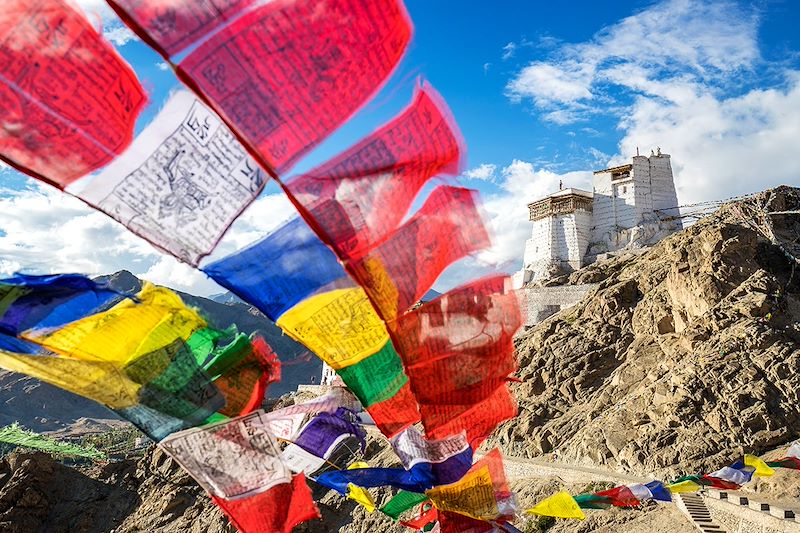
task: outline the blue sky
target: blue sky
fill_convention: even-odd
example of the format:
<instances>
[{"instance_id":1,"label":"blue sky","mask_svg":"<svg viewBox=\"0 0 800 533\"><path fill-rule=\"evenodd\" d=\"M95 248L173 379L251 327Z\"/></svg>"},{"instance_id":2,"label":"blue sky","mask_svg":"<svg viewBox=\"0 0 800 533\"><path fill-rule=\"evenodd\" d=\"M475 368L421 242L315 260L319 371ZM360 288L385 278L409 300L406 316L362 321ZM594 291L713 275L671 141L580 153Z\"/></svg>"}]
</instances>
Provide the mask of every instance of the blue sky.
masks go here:
<instances>
[{"instance_id":1,"label":"blue sky","mask_svg":"<svg viewBox=\"0 0 800 533\"><path fill-rule=\"evenodd\" d=\"M793 158L800 132L800 3L787 0L752 2L684 0L617 2L570 2L568 9L557 3L511 0L501 2L406 0L415 28L414 40L402 64L384 90L351 121L295 168L299 172L332 156L389 119L409 102L417 76L424 76L447 100L468 144L468 165L459 182L482 191L486 220L494 235L495 247L452 268L436 285L441 290L483 272L519 269L524 243L530 230L524 205L557 188L558 182L590 189L590 171L626 161L638 146L644 154L659 146L672 156L680 204L724 198L780 184L800 184L800 161ZM205 295L219 290L197 273L160 254L101 215L7 169L0 173L0 275L19 269L31 271L82 271L93 275L125 268L154 281ZM106 33L137 72L153 101L136 126L142 129L178 82L156 54L129 34L99 0L78 0L88 11L98 13ZM263 234L292 213L284 199L271 186L234 227L216 256L228 253Z\"/></svg>"}]
</instances>

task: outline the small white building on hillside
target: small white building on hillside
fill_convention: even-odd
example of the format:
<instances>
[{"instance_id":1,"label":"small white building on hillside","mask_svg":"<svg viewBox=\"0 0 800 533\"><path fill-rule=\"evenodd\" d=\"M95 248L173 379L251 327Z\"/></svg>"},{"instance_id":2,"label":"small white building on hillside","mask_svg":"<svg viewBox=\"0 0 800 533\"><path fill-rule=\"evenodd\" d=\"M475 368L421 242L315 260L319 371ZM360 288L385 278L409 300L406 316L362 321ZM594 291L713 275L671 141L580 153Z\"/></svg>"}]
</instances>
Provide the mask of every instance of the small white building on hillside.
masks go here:
<instances>
[{"instance_id":1,"label":"small white building on hillside","mask_svg":"<svg viewBox=\"0 0 800 533\"><path fill-rule=\"evenodd\" d=\"M631 163L594 172L592 192L574 188L563 189L528 205L530 219L533 223L531 238L526 243L522 269L513 276L514 287L519 288L529 283L544 280L574 271L592 262L601 254L653 244L670 233L682 229L669 154L661 154L660 150L649 156L634 156Z\"/></svg>"}]
</instances>

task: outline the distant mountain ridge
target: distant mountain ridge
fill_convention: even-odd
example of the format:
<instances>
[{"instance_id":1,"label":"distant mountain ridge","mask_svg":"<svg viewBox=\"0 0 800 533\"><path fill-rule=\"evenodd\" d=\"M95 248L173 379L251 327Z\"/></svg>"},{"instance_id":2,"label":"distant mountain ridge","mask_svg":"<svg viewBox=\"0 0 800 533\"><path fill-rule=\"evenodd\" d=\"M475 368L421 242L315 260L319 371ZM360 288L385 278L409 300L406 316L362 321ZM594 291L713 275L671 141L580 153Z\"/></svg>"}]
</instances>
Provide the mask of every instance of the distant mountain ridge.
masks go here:
<instances>
[{"instance_id":1,"label":"distant mountain ridge","mask_svg":"<svg viewBox=\"0 0 800 533\"><path fill-rule=\"evenodd\" d=\"M100 430L121 423L114 413L100 404L23 375L0 370L0 427L17 421L26 427L36 431L55 431L77 426L89 430L95 429ZM262 336L276 353L283 364L281 371L281 381L270 386L267 392L268 397L276 397L296 389L298 384L310 383L313 376L318 381L321 374L322 362L304 347L287 336L270 320L255 308L245 303L231 293L225 293L214 296L220 301L175 291L187 305L196 308L212 327L223 330L235 324L239 331L248 334L256 333ZM112 288L121 292L138 292L142 286L142 281L130 272L123 270L116 273L95 278L99 282L105 282Z\"/></svg>"}]
</instances>

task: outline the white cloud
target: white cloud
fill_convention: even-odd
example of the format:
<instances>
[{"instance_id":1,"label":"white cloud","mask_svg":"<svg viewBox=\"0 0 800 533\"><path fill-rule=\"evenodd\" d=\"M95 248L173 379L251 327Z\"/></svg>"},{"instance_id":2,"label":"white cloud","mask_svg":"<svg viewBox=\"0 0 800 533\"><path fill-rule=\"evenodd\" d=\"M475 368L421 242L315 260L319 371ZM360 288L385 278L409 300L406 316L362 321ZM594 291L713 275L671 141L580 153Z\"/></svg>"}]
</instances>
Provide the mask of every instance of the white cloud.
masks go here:
<instances>
[{"instance_id":1,"label":"white cloud","mask_svg":"<svg viewBox=\"0 0 800 533\"><path fill-rule=\"evenodd\" d=\"M152 282L195 294L204 295L222 292L221 288L202 273L160 252L105 215L88 207L78 200L44 185L33 184L31 188L19 191L4 189L0 195L0 275L5 276L21 270L30 273L76 272L92 276L111 273L124 269ZM219 258L234 252L262 237L295 212L282 194L262 196L240 218L223 239L212 257Z\"/></svg>"},{"instance_id":2,"label":"white cloud","mask_svg":"<svg viewBox=\"0 0 800 533\"><path fill-rule=\"evenodd\" d=\"M468 170L463 173L466 178L487 181L493 181L495 177L496 165L492 164L485 164L485 163Z\"/></svg>"},{"instance_id":3,"label":"white cloud","mask_svg":"<svg viewBox=\"0 0 800 533\"><path fill-rule=\"evenodd\" d=\"M103 32L104 37L115 45L120 47L125 45L132 41L138 40L138 37L130 30L125 26L121 24L113 24L106 28Z\"/></svg>"},{"instance_id":4,"label":"white cloud","mask_svg":"<svg viewBox=\"0 0 800 533\"><path fill-rule=\"evenodd\" d=\"M156 63L156 67L160 70L162 71L166 71L170 68L168 64L166 62L162 61Z\"/></svg>"},{"instance_id":5,"label":"white cloud","mask_svg":"<svg viewBox=\"0 0 800 533\"><path fill-rule=\"evenodd\" d=\"M749 70L760 58L757 43L758 19L755 12L745 10L733 2L710 2L703 0L665 0L600 31L589 42L563 45L554 52L551 59L532 63L521 70L507 85L507 95L515 101L530 99L538 109L548 112L545 118L558 123L573 122L597 110L594 103L608 99L606 85L613 84L637 92L649 92L656 88L649 84L656 79L715 85L719 77Z\"/></svg>"},{"instance_id":6,"label":"white cloud","mask_svg":"<svg viewBox=\"0 0 800 533\"><path fill-rule=\"evenodd\" d=\"M517 45L513 42L508 42L503 48L502 60L507 60L513 57L516 51Z\"/></svg>"},{"instance_id":7,"label":"white cloud","mask_svg":"<svg viewBox=\"0 0 800 533\"><path fill-rule=\"evenodd\" d=\"M620 145L620 154L612 164L627 158L635 152L637 146L648 149L658 146L671 155L679 201L683 204L715 199L722 199L783 184L796 185L800 182L800 160L793 156L800 136L800 73L789 74L788 87L777 89L756 89L738 97L720 98L700 91L686 95L676 102L644 97L638 99L625 119L621 122L624 132Z\"/></svg>"}]
</instances>

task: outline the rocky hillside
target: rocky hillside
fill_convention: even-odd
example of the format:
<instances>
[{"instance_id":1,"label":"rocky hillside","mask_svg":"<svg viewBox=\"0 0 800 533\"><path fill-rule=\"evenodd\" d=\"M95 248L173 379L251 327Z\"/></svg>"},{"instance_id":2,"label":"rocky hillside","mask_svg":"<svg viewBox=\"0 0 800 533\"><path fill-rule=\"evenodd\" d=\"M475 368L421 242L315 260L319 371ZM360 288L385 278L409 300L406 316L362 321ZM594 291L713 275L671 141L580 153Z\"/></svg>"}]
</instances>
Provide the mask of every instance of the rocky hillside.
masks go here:
<instances>
[{"instance_id":1,"label":"rocky hillside","mask_svg":"<svg viewBox=\"0 0 800 533\"><path fill-rule=\"evenodd\" d=\"M24 426L38 432L48 431L85 432L102 431L121 423L111 411L92 401L40 382L32 378L0 369L0 427L18 421ZM250 334L255 332L263 336L276 352L283 363L281 382L271 385L267 392L271 398L296 390L298 384L309 383L312 376L318 379L321 374L321 361L312 355L302 346L283 334L275 324L256 309L227 293L218 297L223 303L179 292L180 296L188 305L198 308L213 328L224 329L235 324L241 332ZM98 281L105 281L116 290L128 292L137 292L143 283L130 272L121 271L112 275L100 277Z\"/></svg>"},{"instance_id":2,"label":"rocky hillside","mask_svg":"<svg viewBox=\"0 0 800 533\"><path fill-rule=\"evenodd\" d=\"M598 290L576 306L554 316L517 338L521 383L513 387L521 409L519 417L501 427L494 439L509 455L532 456L554 453L559 459L581 464L604 465L630 473L665 475L719 467L746 451L760 453L800 436L800 266L786 255L800 256L800 215L783 212L800 210L800 189L781 187L742 202L724 206L717 213L668 238L641 255L627 254L571 274L569 283L600 283ZM755 228L753 221L772 228L766 235ZM765 209L783 214L762 215Z\"/></svg>"}]
</instances>

